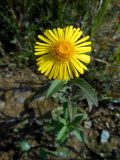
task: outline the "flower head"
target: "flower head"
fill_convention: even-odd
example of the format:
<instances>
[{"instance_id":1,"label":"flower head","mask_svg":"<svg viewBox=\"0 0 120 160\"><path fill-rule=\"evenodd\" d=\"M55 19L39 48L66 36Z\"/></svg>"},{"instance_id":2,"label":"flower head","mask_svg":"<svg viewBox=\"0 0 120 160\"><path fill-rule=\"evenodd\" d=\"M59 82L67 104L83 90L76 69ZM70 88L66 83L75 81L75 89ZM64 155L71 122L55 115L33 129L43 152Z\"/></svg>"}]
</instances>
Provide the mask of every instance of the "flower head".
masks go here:
<instances>
[{"instance_id":1,"label":"flower head","mask_svg":"<svg viewBox=\"0 0 120 160\"><path fill-rule=\"evenodd\" d=\"M44 32L44 36L38 34L38 38L41 40L38 42L36 42L35 49L35 54L37 57L36 61L37 59L38 70L50 79L67 80L74 77L79 77L79 74L84 74L84 70L87 70L87 67L83 64L86 63L90 63L90 57L87 53L91 51L91 41L87 41L91 37L87 36L81 39L82 31L78 28L73 28L73 26L69 26L63 29L59 28L51 30L47 30Z\"/></svg>"}]
</instances>

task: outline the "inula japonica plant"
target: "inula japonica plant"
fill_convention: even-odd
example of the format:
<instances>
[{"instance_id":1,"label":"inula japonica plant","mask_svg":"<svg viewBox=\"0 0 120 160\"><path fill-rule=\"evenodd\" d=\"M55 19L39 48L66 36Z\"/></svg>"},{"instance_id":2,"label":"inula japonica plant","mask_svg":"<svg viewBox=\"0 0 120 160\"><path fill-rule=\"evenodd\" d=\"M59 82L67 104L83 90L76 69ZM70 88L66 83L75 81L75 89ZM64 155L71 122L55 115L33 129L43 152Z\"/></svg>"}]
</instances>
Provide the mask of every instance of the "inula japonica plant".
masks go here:
<instances>
[{"instance_id":1,"label":"inula japonica plant","mask_svg":"<svg viewBox=\"0 0 120 160\"><path fill-rule=\"evenodd\" d=\"M86 98L88 102L89 107L90 111L93 105L97 106L98 104L96 94L92 88L84 79L80 78L82 74L84 74L85 70L88 70L85 64L90 63L90 57L89 52L92 50L90 38L89 36L82 37L83 32L80 28L76 28L72 26L68 26L64 28L56 28L52 30L48 29L44 32L44 35L38 35L39 40L35 43L35 55L37 56L36 60L37 62L38 70L50 79L56 79L52 81L51 80L51 84L49 88L45 93L46 97L52 97L57 98L56 94L60 95L59 96L59 101L60 99L64 107L55 108L52 112L52 119L50 123L50 127L48 127L47 131L55 131L56 142L61 143L67 141L70 135L77 138L80 142L86 142L86 138L84 134L84 128L81 123L87 118L87 113L81 113L77 105L76 100L80 98ZM78 94L74 93L75 88Z\"/></svg>"},{"instance_id":2,"label":"inula japonica plant","mask_svg":"<svg viewBox=\"0 0 120 160\"><path fill-rule=\"evenodd\" d=\"M78 159L83 160L89 159L96 160L109 159L120 160L120 142L118 141L120 133L120 84L119 86L120 69L120 0L20 0L1 0L0 5L0 24L1 28L0 37L0 131L0 160L13 159L27 160L68 159ZM99 99L99 106L97 109L98 103Z\"/></svg>"}]
</instances>

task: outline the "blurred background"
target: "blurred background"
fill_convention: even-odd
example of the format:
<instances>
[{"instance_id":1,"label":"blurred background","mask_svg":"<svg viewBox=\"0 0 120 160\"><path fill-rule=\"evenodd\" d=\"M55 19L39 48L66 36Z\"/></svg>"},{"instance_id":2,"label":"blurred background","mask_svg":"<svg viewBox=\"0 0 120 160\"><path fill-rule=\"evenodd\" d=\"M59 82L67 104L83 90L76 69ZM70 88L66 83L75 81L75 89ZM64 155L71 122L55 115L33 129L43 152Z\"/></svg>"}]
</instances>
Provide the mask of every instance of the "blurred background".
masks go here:
<instances>
[{"instance_id":1,"label":"blurred background","mask_svg":"<svg viewBox=\"0 0 120 160\"><path fill-rule=\"evenodd\" d=\"M47 84L47 79L37 71L34 54L34 45L38 34L42 34L47 28L51 29L57 27L64 27L70 25L82 28L84 35L90 35L93 49L91 55L92 61L88 68L89 68L89 72L82 76L84 78L88 81L97 92L99 103L98 115L103 116L103 120L106 116L106 113L110 113L107 120L105 118L105 123L107 123L110 129L112 123L113 130L112 134L113 138L108 146L104 146L102 151L102 146L97 141L99 137L92 135L94 142L93 146L94 153L91 155L98 156L95 160L100 159L99 153L105 152L106 159L114 158L119 160L120 154L119 147L117 142L120 135L120 122L119 124L120 116L120 38L120 0L20 0L5 0L0 2L0 80L0 128L1 132L0 145L0 160L4 160L11 159L15 160L19 159L44 160L44 157L48 156L44 150L36 151L35 148L40 148L41 144L46 148L50 147L40 141L41 132L38 134L39 125L43 128L42 123L38 125L36 118L44 114L53 107L53 102L40 101L40 108L37 101L31 105L30 110L27 110L24 105L26 99L36 92L43 81ZM97 124L102 123L100 128L95 129L99 135L104 128L103 123L97 119ZM25 115L28 115L29 112L30 114L26 121ZM68 154L65 149L62 153ZM30 113L34 110L34 116ZM112 142L113 148L109 148ZM54 150L54 146L52 146L50 150ZM92 151L89 151L89 158ZM25 119L21 120L22 115ZM87 148L84 154L88 152ZM74 142L75 147L78 145ZM33 133L30 128L35 131ZM49 142L49 137L46 138ZM69 148L73 153L73 150ZM97 152L96 148L97 145Z\"/></svg>"}]
</instances>

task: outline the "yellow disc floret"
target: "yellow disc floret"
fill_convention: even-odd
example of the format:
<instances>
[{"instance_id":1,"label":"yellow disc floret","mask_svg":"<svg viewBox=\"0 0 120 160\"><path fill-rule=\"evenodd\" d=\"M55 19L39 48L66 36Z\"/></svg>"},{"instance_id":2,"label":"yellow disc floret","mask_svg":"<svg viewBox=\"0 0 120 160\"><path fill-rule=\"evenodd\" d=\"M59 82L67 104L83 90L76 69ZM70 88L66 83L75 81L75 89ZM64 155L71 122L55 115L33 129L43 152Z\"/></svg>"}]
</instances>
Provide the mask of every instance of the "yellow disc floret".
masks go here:
<instances>
[{"instance_id":1,"label":"yellow disc floret","mask_svg":"<svg viewBox=\"0 0 120 160\"><path fill-rule=\"evenodd\" d=\"M55 57L59 60L65 60L63 61L70 60L68 59L74 55L74 48L72 44L72 43L65 41L60 41L56 43L53 48L53 53Z\"/></svg>"}]
</instances>

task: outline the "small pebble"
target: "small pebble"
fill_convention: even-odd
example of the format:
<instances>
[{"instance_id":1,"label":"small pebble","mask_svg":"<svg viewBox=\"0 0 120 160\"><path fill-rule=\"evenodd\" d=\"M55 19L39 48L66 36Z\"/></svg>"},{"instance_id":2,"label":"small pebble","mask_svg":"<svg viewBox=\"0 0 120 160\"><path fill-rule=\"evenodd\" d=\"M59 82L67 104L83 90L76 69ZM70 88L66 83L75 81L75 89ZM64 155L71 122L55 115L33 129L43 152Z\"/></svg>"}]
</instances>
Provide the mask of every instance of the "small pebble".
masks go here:
<instances>
[{"instance_id":1,"label":"small pebble","mask_svg":"<svg viewBox=\"0 0 120 160\"><path fill-rule=\"evenodd\" d=\"M110 133L108 131L104 130L103 130L101 134L101 140L100 138L101 143L105 143L109 141L108 140L110 137Z\"/></svg>"},{"instance_id":2,"label":"small pebble","mask_svg":"<svg viewBox=\"0 0 120 160\"><path fill-rule=\"evenodd\" d=\"M92 122L90 121L85 121L84 124L84 126L86 129L90 129L92 125Z\"/></svg>"}]
</instances>

